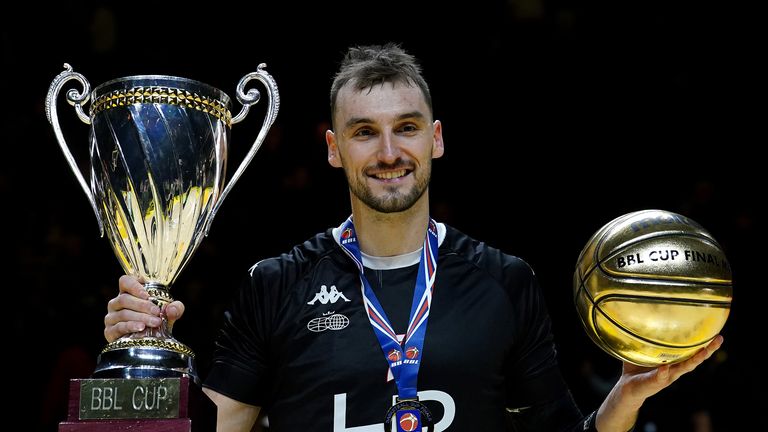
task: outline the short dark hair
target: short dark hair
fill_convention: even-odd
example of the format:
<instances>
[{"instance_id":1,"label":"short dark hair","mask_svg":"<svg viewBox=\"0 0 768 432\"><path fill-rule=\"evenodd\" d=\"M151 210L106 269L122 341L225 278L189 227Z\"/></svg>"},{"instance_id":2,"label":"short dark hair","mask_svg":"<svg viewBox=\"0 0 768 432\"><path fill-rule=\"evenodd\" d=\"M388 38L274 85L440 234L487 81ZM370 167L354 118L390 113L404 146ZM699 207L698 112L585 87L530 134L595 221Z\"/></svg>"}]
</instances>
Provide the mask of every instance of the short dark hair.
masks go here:
<instances>
[{"instance_id":1,"label":"short dark hair","mask_svg":"<svg viewBox=\"0 0 768 432\"><path fill-rule=\"evenodd\" d=\"M393 43L389 43L382 46L378 45L350 47L343 60L331 86L330 97L330 104L332 120L336 110L336 104L339 91L345 85L351 82L359 91L384 83L403 83L410 86L417 85L421 90L432 115L432 101L429 88L422 75L421 68L414 56L409 54L398 45Z\"/></svg>"}]
</instances>

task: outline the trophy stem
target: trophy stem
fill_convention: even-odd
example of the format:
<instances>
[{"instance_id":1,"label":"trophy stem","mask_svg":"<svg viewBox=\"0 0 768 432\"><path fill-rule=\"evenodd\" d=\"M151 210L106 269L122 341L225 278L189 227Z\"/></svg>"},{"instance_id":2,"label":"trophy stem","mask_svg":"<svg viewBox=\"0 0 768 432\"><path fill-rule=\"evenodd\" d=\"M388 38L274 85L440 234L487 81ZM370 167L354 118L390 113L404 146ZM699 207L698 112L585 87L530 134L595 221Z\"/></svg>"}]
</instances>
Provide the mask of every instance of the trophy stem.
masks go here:
<instances>
[{"instance_id":1,"label":"trophy stem","mask_svg":"<svg viewBox=\"0 0 768 432\"><path fill-rule=\"evenodd\" d=\"M165 311L166 306L173 301L167 286L150 282L144 286L150 296L150 300L161 308L161 324L158 328L147 327L142 331L129 334L107 344L99 356L94 374L94 378L131 378L174 377L187 376L192 378L196 383L200 383L194 361L194 353L189 347L173 338Z\"/></svg>"},{"instance_id":2,"label":"trophy stem","mask_svg":"<svg viewBox=\"0 0 768 432\"><path fill-rule=\"evenodd\" d=\"M142 337L152 337L162 339L171 339L175 341L172 335L172 331L167 319L166 310L167 305L175 300L170 294L170 290L168 286L157 283L147 282L144 289L148 292L151 301L157 305L161 309L161 313L160 317L162 321L160 326L156 328L146 327L142 332L138 332L133 338ZM138 336L139 333L143 335Z\"/></svg>"}]
</instances>

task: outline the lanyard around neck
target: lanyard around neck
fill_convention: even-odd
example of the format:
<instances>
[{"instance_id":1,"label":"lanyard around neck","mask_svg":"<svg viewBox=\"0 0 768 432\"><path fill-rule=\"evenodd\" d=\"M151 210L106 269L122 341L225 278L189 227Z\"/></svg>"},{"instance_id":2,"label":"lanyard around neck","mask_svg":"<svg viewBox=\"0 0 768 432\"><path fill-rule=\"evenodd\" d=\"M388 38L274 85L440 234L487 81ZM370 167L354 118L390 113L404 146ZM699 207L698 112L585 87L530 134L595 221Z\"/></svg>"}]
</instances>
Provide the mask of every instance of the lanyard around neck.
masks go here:
<instances>
[{"instance_id":1,"label":"lanyard around neck","mask_svg":"<svg viewBox=\"0 0 768 432\"><path fill-rule=\"evenodd\" d=\"M407 331L402 343L399 342L396 334L364 274L364 267L351 215L342 226L339 242L343 249L352 259L358 267L365 310L392 372L398 391L398 400L417 399L417 377L423 353L423 344L431 305L437 266L438 239L437 226L434 220L430 218L425 238L412 303Z\"/></svg>"}]
</instances>

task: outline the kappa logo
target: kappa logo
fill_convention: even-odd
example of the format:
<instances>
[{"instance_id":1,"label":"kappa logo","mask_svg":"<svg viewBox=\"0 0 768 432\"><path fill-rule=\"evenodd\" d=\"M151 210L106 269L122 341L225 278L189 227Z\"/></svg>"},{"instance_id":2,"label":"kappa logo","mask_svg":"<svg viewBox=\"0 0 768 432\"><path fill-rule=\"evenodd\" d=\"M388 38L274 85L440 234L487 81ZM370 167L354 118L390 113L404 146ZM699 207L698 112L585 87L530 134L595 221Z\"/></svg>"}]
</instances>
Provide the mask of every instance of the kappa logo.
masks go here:
<instances>
[{"instance_id":1,"label":"kappa logo","mask_svg":"<svg viewBox=\"0 0 768 432\"><path fill-rule=\"evenodd\" d=\"M344 294L338 291L335 285L331 285L329 292L327 285L322 285L319 292L315 294L315 297L311 301L306 304L310 305L314 305L318 301L324 305L330 303L335 303L341 298L346 302L350 302L350 300L344 296Z\"/></svg>"}]
</instances>

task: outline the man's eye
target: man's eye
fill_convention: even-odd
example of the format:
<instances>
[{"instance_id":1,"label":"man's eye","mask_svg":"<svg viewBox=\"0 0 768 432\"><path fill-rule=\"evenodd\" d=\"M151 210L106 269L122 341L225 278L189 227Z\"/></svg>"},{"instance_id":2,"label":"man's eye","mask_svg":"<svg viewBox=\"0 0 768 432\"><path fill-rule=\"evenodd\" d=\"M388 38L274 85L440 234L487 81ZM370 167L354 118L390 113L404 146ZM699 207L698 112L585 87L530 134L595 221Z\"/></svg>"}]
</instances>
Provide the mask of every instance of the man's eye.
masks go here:
<instances>
[{"instance_id":1,"label":"man's eye","mask_svg":"<svg viewBox=\"0 0 768 432\"><path fill-rule=\"evenodd\" d=\"M412 124L408 124L403 126L399 129L403 132L413 132L419 129L414 125Z\"/></svg>"},{"instance_id":2,"label":"man's eye","mask_svg":"<svg viewBox=\"0 0 768 432\"><path fill-rule=\"evenodd\" d=\"M371 136L374 134L372 130L368 129L359 129L355 134L355 136Z\"/></svg>"}]
</instances>

